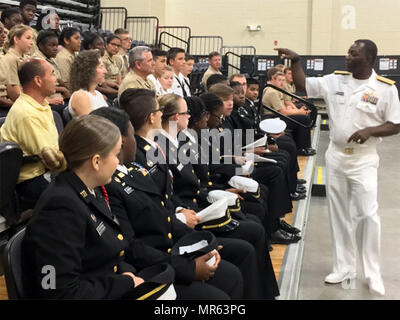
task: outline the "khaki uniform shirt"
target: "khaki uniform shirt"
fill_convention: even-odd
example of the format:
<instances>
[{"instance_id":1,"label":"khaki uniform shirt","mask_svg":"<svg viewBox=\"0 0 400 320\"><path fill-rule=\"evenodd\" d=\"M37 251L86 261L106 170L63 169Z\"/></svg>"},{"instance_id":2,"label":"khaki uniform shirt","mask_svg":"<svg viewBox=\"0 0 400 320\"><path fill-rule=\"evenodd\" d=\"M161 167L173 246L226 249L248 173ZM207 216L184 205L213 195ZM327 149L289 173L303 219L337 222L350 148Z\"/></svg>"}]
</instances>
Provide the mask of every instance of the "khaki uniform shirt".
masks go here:
<instances>
[{"instance_id":1,"label":"khaki uniform shirt","mask_svg":"<svg viewBox=\"0 0 400 320\"><path fill-rule=\"evenodd\" d=\"M210 65L204 74L201 81L203 85L203 86L206 90L206 86L207 80L211 75L216 74L222 74L219 70L215 70Z\"/></svg>"},{"instance_id":2,"label":"khaki uniform shirt","mask_svg":"<svg viewBox=\"0 0 400 320\"><path fill-rule=\"evenodd\" d=\"M284 106L283 94L280 92L270 87L266 87L263 92L262 99L262 103L265 105L270 107L279 112ZM270 114L271 112L268 111L264 109L264 113Z\"/></svg>"},{"instance_id":3,"label":"khaki uniform shirt","mask_svg":"<svg viewBox=\"0 0 400 320\"><path fill-rule=\"evenodd\" d=\"M70 53L67 49L63 47L61 51L56 55L55 61L57 64L59 68L61 74L61 78L64 82L68 89L69 87L70 89L70 72L72 64L75 58L75 55Z\"/></svg>"},{"instance_id":4,"label":"khaki uniform shirt","mask_svg":"<svg viewBox=\"0 0 400 320\"><path fill-rule=\"evenodd\" d=\"M107 71L107 74L105 75L105 79L109 80L116 81L117 77L120 73L120 69L122 64L122 62L119 57L115 56L111 57L106 50L104 55L101 59Z\"/></svg>"},{"instance_id":5,"label":"khaki uniform shirt","mask_svg":"<svg viewBox=\"0 0 400 320\"><path fill-rule=\"evenodd\" d=\"M58 150L58 132L54 120L52 110L48 104L41 105L31 97L23 93L19 97L12 106L3 125L0 129L0 142L14 142L18 144L22 150L24 156L39 155L43 147L47 146L52 147ZM45 173L46 169L41 161L22 166L18 180L18 183L37 177Z\"/></svg>"},{"instance_id":6,"label":"khaki uniform shirt","mask_svg":"<svg viewBox=\"0 0 400 320\"><path fill-rule=\"evenodd\" d=\"M7 96L6 79L7 69L3 61L4 56L1 56L0 59L0 97L5 97Z\"/></svg>"},{"instance_id":7,"label":"khaki uniform shirt","mask_svg":"<svg viewBox=\"0 0 400 320\"><path fill-rule=\"evenodd\" d=\"M118 91L118 99L124 91L129 88L142 88L150 90L155 91L155 86L152 81L151 81L147 79L145 80L133 71L135 70L130 70L129 72L124 79L121 84Z\"/></svg>"},{"instance_id":8,"label":"khaki uniform shirt","mask_svg":"<svg viewBox=\"0 0 400 320\"><path fill-rule=\"evenodd\" d=\"M3 63L7 71L6 76L6 84L9 85L20 85L20 83L18 75L18 71L22 64L24 60L28 56L20 55L14 48L10 48L7 53L2 59L2 63Z\"/></svg>"},{"instance_id":9,"label":"khaki uniform shirt","mask_svg":"<svg viewBox=\"0 0 400 320\"><path fill-rule=\"evenodd\" d=\"M290 93L294 94L296 93L296 89L294 84L290 84L286 82L286 83L283 89L284 90ZM292 99L293 98L287 95L284 95L284 98L283 99L287 101L291 101Z\"/></svg>"},{"instance_id":10,"label":"khaki uniform shirt","mask_svg":"<svg viewBox=\"0 0 400 320\"><path fill-rule=\"evenodd\" d=\"M121 78L124 79L127 74L128 74L129 70L129 57L127 53L124 49L121 49L117 55L116 56L120 62L119 61Z\"/></svg>"}]
</instances>

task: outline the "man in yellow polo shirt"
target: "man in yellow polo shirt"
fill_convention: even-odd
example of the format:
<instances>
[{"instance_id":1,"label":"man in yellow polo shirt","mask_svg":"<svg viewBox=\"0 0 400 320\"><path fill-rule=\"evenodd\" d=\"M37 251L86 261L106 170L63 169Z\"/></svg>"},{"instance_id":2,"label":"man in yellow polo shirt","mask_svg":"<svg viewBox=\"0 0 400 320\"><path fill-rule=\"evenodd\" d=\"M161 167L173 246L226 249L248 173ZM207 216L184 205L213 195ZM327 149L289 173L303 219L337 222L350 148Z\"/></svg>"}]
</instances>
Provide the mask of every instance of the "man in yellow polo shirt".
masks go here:
<instances>
[{"instance_id":1,"label":"man in yellow polo shirt","mask_svg":"<svg viewBox=\"0 0 400 320\"><path fill-rule=\"evenodd\" d=\"M129 57L130 70L122 82L119 88L118 95L118 99L124 91L129 88L141 88L150 90L155 91L155 86L152 81L148 80L146 77L154 72L154 67L155 63L153 59L152 53L150 48L146 46L139 46L130 50Z\"/></svg>"},{"instance_id":2,"label":"man in yellow polo shirt","mask_svg":"<svg viewBox=\"0 0 400 320\"><path fill-rule=\"evenodd\" d=\"M3 125L0 129L0 142L15 142L21 147L24 156L29 156L40 155L42 148L47 146L58 149L58 133L55 124L52 111L45 97L51 96L55 91L56 78L53 74L53 68L47 61L40 59L29 59L21 68L18 73L19 78L23 91L11 108ZM17 192L26 199L33 201L37 200L50 181L46 173L47 169L41 161L37 161L22 166L18 180Z\"/></svg>"}]
</instances>

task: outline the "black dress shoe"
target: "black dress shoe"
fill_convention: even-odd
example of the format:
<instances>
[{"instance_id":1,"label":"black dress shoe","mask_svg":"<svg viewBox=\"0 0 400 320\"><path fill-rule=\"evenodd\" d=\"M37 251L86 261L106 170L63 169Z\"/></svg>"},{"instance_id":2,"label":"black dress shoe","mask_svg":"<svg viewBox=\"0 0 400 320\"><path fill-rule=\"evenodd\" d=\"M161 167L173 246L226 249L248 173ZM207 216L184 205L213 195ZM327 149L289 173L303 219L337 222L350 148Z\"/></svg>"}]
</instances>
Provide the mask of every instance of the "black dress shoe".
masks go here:
<instances>
[{"instance_id":1,"label":"black dress shoe","mask_svg":"<svg viewBox=\"0 0 400 320\"><path fill-rule=\"evenodd\" d=\"M306 184L307 181L304 179L297 179L297 184L302 185L302 184Z\"/></svg>"},{"instance_id":2,"label":"black dress shoe","mask_svg":"<svg viewBox=\"0 0 400 320\"><path fill-rule=\"evenodd\" d=\"M299 193L306 193L307 191L305 186L303 185L297 185L296 188L296 192Z\"/></svg>"},{"instance_id":3,"label":"black dress shoe","mask_svg":"<svg viewBox=\"0 0 400 320\"><path fill-rule=\"evenodd\" d=\"M301 237L294 234L287 233L287 232L281 229L279 229L271 235L271 239L270 243L273 244L286 244L297 243L301 238Z\"/></svg>"},{"instance_id":4,"label":"black dress shoe","mask_svg":"<svg viewBox=\"0 0 400 320\"><path fill-rule=\"evenodd\" d=\"M304 148L306 149L302 149L298 150L298 155L303 156L311 156L316 154L316 150L312 148Z\"/></svg>"},{"instance_id":5,"label":"black dress shoe","mask_svg":"<svg viewBox=\"0 0 400 320\"><path fill-rule=\"evenodd\" d=\"M290 196L292 201L296 201L301 200L306 198L306 194L302 193L301 193L293 192L295 193L291 193Z\"/></svg>"},{"instance_id":6,"label":"black dress shoe","mask_svg":"<svg viewBox=\"0 0 400 320\"><path fill-rule=\"evenodd\" d=\"M301 231L301 230L287 223L283 220L280 220L279 228L282 230L286 231L287 233L296 234L300 233Z\"/></svg>"}]
</instances>

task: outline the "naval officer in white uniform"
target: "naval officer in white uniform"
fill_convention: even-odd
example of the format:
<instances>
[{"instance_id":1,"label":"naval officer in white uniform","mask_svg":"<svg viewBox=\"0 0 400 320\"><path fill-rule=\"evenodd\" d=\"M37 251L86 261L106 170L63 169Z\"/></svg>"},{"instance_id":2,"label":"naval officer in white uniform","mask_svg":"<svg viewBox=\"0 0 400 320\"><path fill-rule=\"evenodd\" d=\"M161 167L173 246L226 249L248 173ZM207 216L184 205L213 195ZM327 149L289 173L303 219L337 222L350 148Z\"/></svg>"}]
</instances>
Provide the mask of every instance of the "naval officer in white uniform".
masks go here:
<instances>
[{"instance_id":1,"label":"naval officer in white uniform","mask_svg":"<svg viewBox=\"0 0 400 320\"><path fill-rule=\"evenodd\" d=\"M377 189L377 169L379 165L379 158L376 148L382 137L400 133L400 104L397 90L394 81L378 76L373 69L377 54L377 46L371 40L357 40L351 46L346 57L347 71L336 71L332 74L318 78L306 78L301 67L299 55L289 49L277 49L280 55L291 60L293 77L296 87L307 92L309 98L323 98L327 105L330 127L330 143L326 153L327 195L329 216L333 241L333 270L324 280L328 283L338 283L356 277L356 246L359 252L363 274L369 285L370 292L384 296L385 290L380 270L380 236L381 228L378 214Z\"/></svg>"}]
</instances>

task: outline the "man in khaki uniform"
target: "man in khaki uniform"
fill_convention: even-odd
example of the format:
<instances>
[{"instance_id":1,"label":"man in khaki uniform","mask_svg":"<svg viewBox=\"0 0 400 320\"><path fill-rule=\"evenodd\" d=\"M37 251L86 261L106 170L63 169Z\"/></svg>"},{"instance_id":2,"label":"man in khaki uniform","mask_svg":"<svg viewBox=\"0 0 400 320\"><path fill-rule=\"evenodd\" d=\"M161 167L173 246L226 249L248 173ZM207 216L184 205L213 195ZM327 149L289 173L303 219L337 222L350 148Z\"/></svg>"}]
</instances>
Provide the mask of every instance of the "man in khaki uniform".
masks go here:
<instances>
[{"instance_id":1,"label":"man in khaki uniform","mask_svg":"<svg viewBox=\"0 0 400 320\"><path fill-rule=\"evenodd\" d=\"M207 79L213 74L222 74L219 70L221 66L221 57L220 53L215 51L210 53L208 58L209 66L202 78L201 83L202 83L204 88L206 89Z\"/></svg>"},{"instance_id":2,"label":"man in khaki uniform","mask_svg":"<svg viewBox=\"0 0 400 320\"><path fill-rule=\"evenodd\" d=\"M120 37L121 41L121 47L119 52L117 56L118 57L120 61L118 63L120 66L121 79L122 78L123 80L128 73L129 71L129 55L128 53L131 47L132 42L132 38L128 30L120 28L115 30L114 34Z\"/></svg>"},{"instance_id":3,"label":"man in khaki uniform","mask_svg":"<svg viewBox=\"0 0 400 320\"><path fill-rule=\"evenodd\" d=\"M129 88L142 88L150 90L155 91L155 87L152 81L148 80L146 77L154 72L154 65L155 65L150 48L146 46L139 46L132 49L129 54L129 60L130 70L122 82L118 91L118 99L124 91Z\"/></svg>"}]
</instances>

